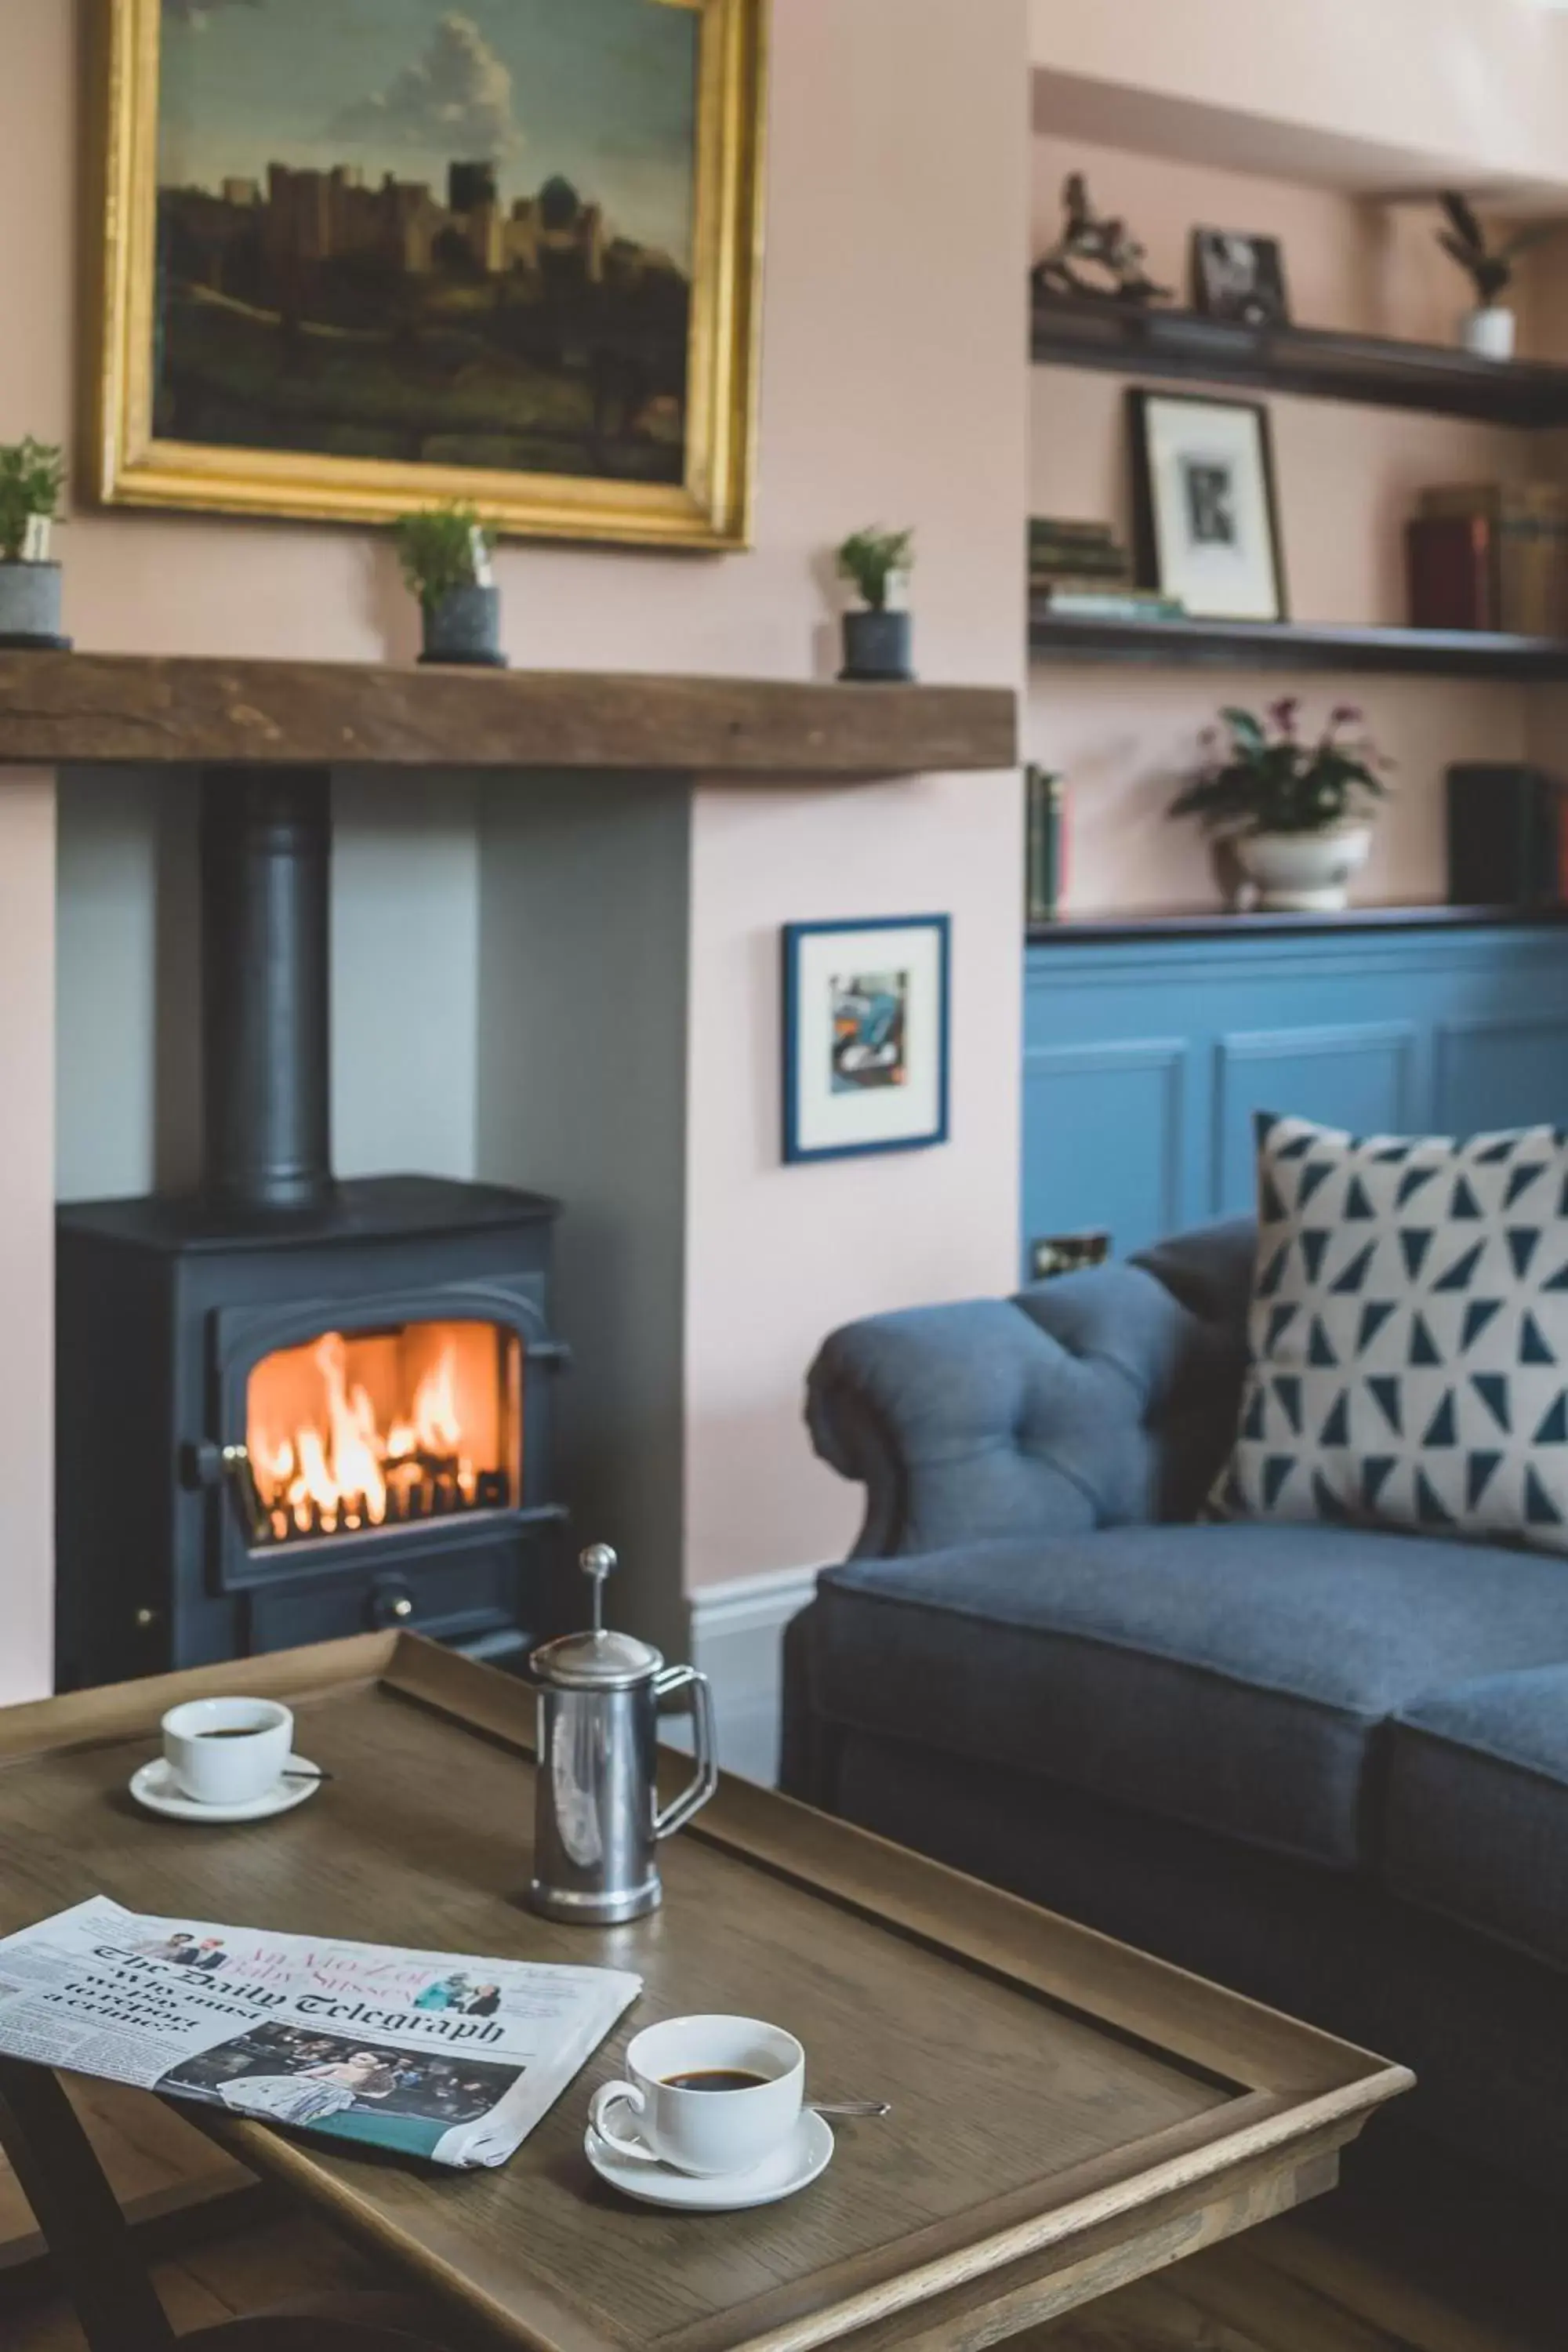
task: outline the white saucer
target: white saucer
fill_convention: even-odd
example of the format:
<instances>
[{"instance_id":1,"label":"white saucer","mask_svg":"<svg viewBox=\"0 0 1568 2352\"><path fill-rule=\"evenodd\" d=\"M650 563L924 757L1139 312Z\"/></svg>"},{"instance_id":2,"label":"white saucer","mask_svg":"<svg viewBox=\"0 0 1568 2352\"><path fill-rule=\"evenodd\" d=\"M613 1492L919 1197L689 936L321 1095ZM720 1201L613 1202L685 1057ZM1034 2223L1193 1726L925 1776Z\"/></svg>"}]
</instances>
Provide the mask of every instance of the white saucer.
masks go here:
<instances>
[{"instance_id":1,"label":"white saucer","mask_svg":"<svg viewBox=\"0 0 1568 2352\"><path fill-rule=\"evenodd\" d=\"M791 2137L757 2167L742 2173L700 2178L684 2174L664 2164L641 2164L613 2151L590 2125L584 2137L584 2151L595 2171L609 2185L630 2198L659 2206L698 2211L722 2211L765 2205L789 2197L815 2181L830 2163L836 2144L831 2127L821 2116L805 2112Z\"/></svg>"},{"instance_id":2,"label":"white saucer","mask_svg":"<svg viewBox=\"0 0 1568 2352\"><path fill-rule=\"evenodd\" d=\"M321 1784L317 1779L282 1780L268 1793L241 1803L223 1805L195 1801L180 1790L165 1758L159 1758L139 1769L128 1784L133 1799L150 1811L176 1820L226 1824L261 1821L289 1811L307 1801ZM289 1769L313 1774L318 1769L307 1759L295 1754L289 1759Z\"/></svg>"}]
</instances>

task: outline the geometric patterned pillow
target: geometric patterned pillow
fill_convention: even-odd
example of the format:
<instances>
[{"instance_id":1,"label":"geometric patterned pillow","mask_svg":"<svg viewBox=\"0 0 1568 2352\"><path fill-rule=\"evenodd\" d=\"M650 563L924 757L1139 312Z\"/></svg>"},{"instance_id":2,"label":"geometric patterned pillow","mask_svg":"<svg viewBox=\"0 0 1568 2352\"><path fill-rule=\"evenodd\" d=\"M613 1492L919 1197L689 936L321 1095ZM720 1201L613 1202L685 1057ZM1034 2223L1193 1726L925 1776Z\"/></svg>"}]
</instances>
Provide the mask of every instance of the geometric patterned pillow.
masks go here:
<instances>
[{"instance_id":1,"label":"geometric patterned pillow","mask_svg":"<svg viewBox=\"0 0 1568 2352\"><path fill-rule=\"evenodd\" d=\"M1258 1118L1259 1242L1249 1323L1249 1360L1235 1453L1210 1501L1217 1516L1378 1525L1568 1550L1568 1137L1548 1127L1456 1139L1353 1137L1296 1118Z\"/></svg>"}]
</instances>

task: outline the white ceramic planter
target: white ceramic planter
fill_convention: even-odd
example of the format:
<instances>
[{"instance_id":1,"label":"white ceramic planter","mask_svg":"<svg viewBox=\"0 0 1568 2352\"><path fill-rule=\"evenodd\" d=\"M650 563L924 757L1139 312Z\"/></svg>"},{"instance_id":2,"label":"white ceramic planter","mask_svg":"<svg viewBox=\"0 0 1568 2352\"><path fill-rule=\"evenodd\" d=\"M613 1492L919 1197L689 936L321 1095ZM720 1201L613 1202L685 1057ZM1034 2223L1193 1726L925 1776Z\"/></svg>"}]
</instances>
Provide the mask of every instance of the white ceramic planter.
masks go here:
<instances>
[{"instance_id":1,"label":"white ceramic planter","mask_svg":"<svg viewBox=\"0 0 1568 2352\"><path fill-rule=\"evenodd\" d=\"M1349 883L1366 863L1373 833L1371 824L1351 822L1323 832L1289 834L1250 833L1233 835L1231 844L1240 868L1258 891L1258 905L1266 911L1338 912L1347 906Z\"/></svg>"},{"instance_id":2,"label":"white ceramic planter","mask_svg":"<svg viewBox=\"0 0 1568 2352\"><path fill-rule=\"evenodd\" d=\"M1460 337L1462 347L1473 355L1500 362L1511 360L1515 352L1517 331L1516 313L1501 304L1477 309L1463 315L1460 321Z\"/></svg>"}]
</instances>

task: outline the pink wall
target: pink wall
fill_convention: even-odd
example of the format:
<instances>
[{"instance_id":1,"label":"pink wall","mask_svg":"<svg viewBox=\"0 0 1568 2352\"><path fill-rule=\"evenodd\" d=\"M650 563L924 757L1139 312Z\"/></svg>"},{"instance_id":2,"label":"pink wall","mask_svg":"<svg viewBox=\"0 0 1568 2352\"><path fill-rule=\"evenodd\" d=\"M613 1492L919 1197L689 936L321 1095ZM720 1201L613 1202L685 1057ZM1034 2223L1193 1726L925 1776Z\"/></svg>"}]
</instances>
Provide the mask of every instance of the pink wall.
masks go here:
<instances>
[{"instance_id":1,"label":"pink wall","mask_svg":"<svg viewBox=\"0 0 1568 2352\"><path fill-rule=\"evenodd\" d=\"M847 796L700 794L694 817L688 1214L688 1579L695 1584L836 1556L853 1529L857 1499L834 1475L808 1463L800 1423L801 1375L826 1331L852 1314L1005 1286L1016 1273L1019 839L1018 789L1010 776L870 787ZM919 665L932 678L1013 681L1022 673L1023 600L1018 555L1026 418L1020 292L1026 268L1026 86L1021 13L997 0L956 8L944 0L783 0L774 112L763 538L777 532L805 558L858 512L917 525ZM941 1150L786 1169L778 1163L778 925L785 919L949 910L954 920L953 1142Z\"/></svg>"},{"instance_id":2,"label":"pink wall","mask_svg":"<svg viewBox=\"0 0 1568 2352\"><path fill-rule=\"evenodd\" d=\"M813 1465L799 1421L799 1387L811 1349L834 1323L866 1308L1003 1285L1016 1251L1019 842L1016 783L1005 779L832 794L700 795L694 823L687 1383L689 1581L816 1559L839 1549L853 1511L848 1492ZM1022 352L1027 136L1026 0L784 0L775 12L758 545L746 558L713 561L510 546L498 558L512 656L530 665L801 676L829 671L835 652L824 548L875 517L920 529L919 645L925 675L1014 682L1022 673L1022 585L1017 568L1026 404ZM786 1174L777 1164L776 927L791 917L952 909L958 1013L956 1135L947 1150ZM412 619L385 547L355 531L126 514L79 514L67 535L68 622L85 647L361 658L409 651ZM0 435L68 436L72 406L76 57L72 9L58 0L5 0L5 67L0 84L0 269L10 328L0 353ZM47 1553L34 1549L13 1576L37 1606ZM48 1234L39 1194L26 1233L41 1263Z\"/></svg>"},{"instance_id":3,"label":"pink wall","mask_svg":"<svg viewBox=\"0 0 1568 2352\"><path fill-rule=\"evenodd\" d=\"M914 111L936 112L925 58L942 47L944 18L962 15L970 36L944 67L979 82L1005 47L1025 103L1025 0L977 0L955 12L942 0L857 0L853 9L781 0L775 16L760 522L754 552L736 561L509 545L497 559L511 656L532 667L689 670L798 677L828 659L820 541L863 517L869 459L887 438L909 454L908 474L949 470L948 430L908 362L928 342L923 323L873 302L879 327L874 415L839 399L845 345L862 340L832 290L845 276L839 248L893 250L907 298L935 317L950 297L932 269L948 201L921 184L933 149L991 192L987 239L1011 252L1021 194L1023 111L1006 122L1006 194L960 100L927 126L926 156L900 136L900 93L907 78ZM386 544L364 531L121 512L78 515L67 539L68 622L81 644L97 649L374 658L411 651L416 626ZM0 354L0 439L26 431L68 437L77 364L73 309L77 180L75 8L62 0L5 0L5 71L0 76L0 278L11 310ZM861 114L836 154L812 138L811 121L830 107L840 75L861 89ZM954 501L946 530L933 525L921 596L940 610L955 555ZM867 69L868 28L909 25L910 61ZM1002 676L1013 648L998 646L994 675ZM959 196L956 214L973 222L978 208Z\"/></svg>"},{"instance_id":4,"label":"pink wall","mask_svg":"<svg viewBox=\"0 0 1568 2352\"><path fill-rule=\"evenodd\" d=\"M37 1696L49 1688L52 1657L53 1226L54 797L51 777L15 771L0 786L0 1705Z\"/></svg>"},{"instance_id":5,"label":"pink wall","mask_svg":"<svg viewBox=\"0 0 1568 2352\"><path fill-rule=\"evenodd\" d=\"M1280 678L1048 667L1032 674L1026 730L1030 755L1069 778L1069 906L1077 911L1212 903L1215 888L1206 849L1194 827L1165 824L1163 812L1218 704L1300 690L1316 710L1342 699L1364 705L1397 765L1396 797L1357 894L1370 899L1426 899L1443 896L1442 771L1454 759L1523 757L1528 711L1519 689L1379 677ZM1431 243L1429 215L1412 206L1389 224L1376 209L1328 192L1043 138L1034 144L1034 252L1044 251L1056 227L1060 181L1070 168L1086 169L1097 204L1127 215L1148 245L1154 275L1185 292L1188 232L1194 223L1254 230L1283 238L1294 315L1304 323L1445 337L1451 332L1455 275ZM1557 470L1555 454L1523 436L1449 419L1282 396L1270 399L1290 610L1296 619L1374 624L1405 619L1402 530L1425 485ZM1109 517L1130 528L1130 476L1121 381L1085 371L1034 370L1029 501L1034 513Z\"/></svg>"},{"instance_id":6,"label":"pink wall","mask_svg":"<svg viewBox=\"0 0 1568 2352\"><path fill-rule=\"evenodd\" d=\"M1568 26L1529 0L1032 0L1032 53L1036 67L1154 101L1177 101L1215 115L1222 110L1432 160L1451 176L1568 184L1562 125L1568 104Z\"/></svg>"},{"instance_id":7,"label":"pink wall","mask_svg":"<svg viewBox=\"0 0 1568 2352\"><path fill-rule=\"evenodd\" d=\"M686 1351L689 1583L699 1584L841 1557L858 1525L860 1495L806 1456L801 1423L802 1376L825 1336L845 1319L900 1306L1003 1291L1016 1280L1016 1129L1019 1061L1018 803L1014 780L960 778L867 788L841 806L827 842L818 812L804 795L700 794L696 810L691 974ZM778 1160L778 924L782 919L948 911L954 921L953 1141L943 1150L784 1168Z\"/></svg>"}]
</instances>

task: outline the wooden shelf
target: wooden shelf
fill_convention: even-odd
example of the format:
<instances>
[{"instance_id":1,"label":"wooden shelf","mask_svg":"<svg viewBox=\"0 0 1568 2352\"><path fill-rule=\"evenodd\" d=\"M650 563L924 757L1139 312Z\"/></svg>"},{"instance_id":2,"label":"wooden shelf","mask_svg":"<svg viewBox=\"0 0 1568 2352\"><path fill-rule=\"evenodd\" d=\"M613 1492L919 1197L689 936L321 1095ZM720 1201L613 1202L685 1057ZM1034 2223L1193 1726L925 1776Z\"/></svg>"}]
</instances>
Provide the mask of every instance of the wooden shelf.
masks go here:
<instances>
[{"instance_id":1,"label":"wooden shelf","mask_svg":"<svg viewBox=\"0 0 1568 2352\"><path fill-rule=\"evenodd\" d=\"M1568 924L1568 907L1464 906L1426 902L1387 905L1354 905L1334 913L1205 908L1061 917L1051 922L1028 924L1026 936L1030 947L1120 943L1153 939L1206 939L1241 935L1289 936L1298 934L1539 928L1560 929Z\"/></svg>"},{"instance_id":2,"label":"wooden shelf","mask_svg":"<svg viewBox=\"0 0 1568 2352\"><path fill-rule=\"evenodd\" d=\"M1490 633L1184 620L1087 619L1036 611L1030 624L1030 653L1036 661L1272 670L1362 671L1543 682L1568 680L1568 640Z\"/></svg>"},{"instance_id":3,"label":"wooden shelf","mask_svg":"<svg viewBox=\"0 0 1568 2352\"><path fill-rule=\"evenodd\" d=\"M1004 770L1017 764L1016 698L1009 688L819 684L654 675L399 668L346 664L0 652L0 765L221 763L621 772L707 776L734 783L836 783L921 772Z\"/></svg>"},{"instance_id":4,"label":"wooden shelf","mask_svg":"<svg viewBox=\"0 0 1568 2352\"><path fill-rule=\"evenodd\" d=\"M1036 296L1033 312L1034 361L1175 381L1217 383L1483 420L1505 426L1541 429L1568 424L1568 368L1527 362L1497 362L1440 346L1294 327L1255 327L1214 320L1185 310L1147 310L1077 299Z\"/></svg>"}]
</instances>

